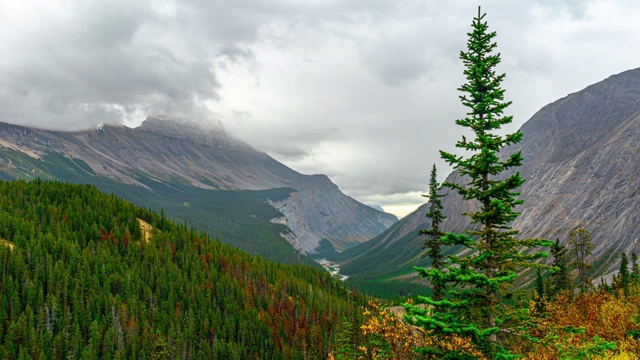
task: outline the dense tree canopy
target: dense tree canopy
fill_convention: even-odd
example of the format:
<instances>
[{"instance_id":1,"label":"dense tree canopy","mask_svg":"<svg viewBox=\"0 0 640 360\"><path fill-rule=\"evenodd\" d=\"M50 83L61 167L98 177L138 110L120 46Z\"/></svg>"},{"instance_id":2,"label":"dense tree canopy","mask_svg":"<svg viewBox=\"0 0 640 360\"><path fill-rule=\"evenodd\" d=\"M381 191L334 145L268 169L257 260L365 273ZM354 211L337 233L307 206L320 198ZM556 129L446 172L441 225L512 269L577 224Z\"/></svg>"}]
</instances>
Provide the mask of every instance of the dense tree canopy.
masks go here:
<instances>
[{"instance_id":1,"label":"dense tree canopy","mask_svg":"<svg viewBox=\"0 0 640 360\"><path fill-rule=\"evenodd\" d=\"M0 358L5 359L150 359L154 358L223 359L269 358L274 359L326 358L338 320L345 318L358 327L365 299L324 271L304 266L289 266L266 261L220 243L184 225L177 225L148 210L139 208L112 195L105 195L92 186L37 181L0 182L0 238L6 240L0 246ZM146 241L138 219L153 225L152 237Z\"/></svg>"}]
</instances>

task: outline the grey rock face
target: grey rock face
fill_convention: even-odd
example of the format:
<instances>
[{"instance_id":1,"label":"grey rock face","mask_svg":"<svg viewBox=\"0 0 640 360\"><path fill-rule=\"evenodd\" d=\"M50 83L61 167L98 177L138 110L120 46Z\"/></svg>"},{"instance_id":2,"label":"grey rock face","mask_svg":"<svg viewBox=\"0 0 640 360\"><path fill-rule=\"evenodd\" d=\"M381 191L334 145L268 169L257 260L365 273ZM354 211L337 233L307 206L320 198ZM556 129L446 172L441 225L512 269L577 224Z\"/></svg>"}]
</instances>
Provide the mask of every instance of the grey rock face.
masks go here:
<instances>
[{"instance_id":1,"label":"grey rock face","mask_svg":"<svg viewBox=\"0 0 640 360\"><path fill-rule=\"evenodd\" d=\"M522 127L524 138L518 146L509 149L509 153L521 149L527 163L520 171L527 180L522 190L522 196L525 200L521 215L513 224L524 236L566 240L568 233L577 226L588 229L596 246L594 253L595 257L617 256L620 251L628 253L635 250L640 253L640 247L636 248L640 234L640 68L619 74L546 106ZM614 269L617 262L605 262L600 272L607 273Z\"/></svg>"},{"instance_id":2,"label":"grey rock face","mask_svg":"<svg viewBox=\"0 0 640 360\"><path fill-rule=\"evenodd\" d=\"M396 221L395 217L366 206L341 193L336 185L325 175L314 175L300 177L292 187L297 190L284 200L273 204L287 219L287 225L299 239L305 251L309 253L317 253L316 249L323 238L331 242L336 250L341 251L368 240L386 229ZM350 224L359 224L355 228Z\"/></svg>"},{"instance_id":3,"label":"grey rock face","mask_svg":"<svg viewBox=\"0 0 640 360\"><path fill-rule=\"evenodd\" d=\"M522 126L523 141L505 150L503 157L521 149L525 164L518 170L526 180L521 189L525 203L519 209L522 213L512 226L521 231L521 237L538 237L567 242L568 232L577 227L588 229L595 244L594 257L604 259L595 270L596 274L607 275L616 270L619 252L640 252L640 122L640 69L635 69L614 76L544 107ZM412 261L421 253L418 229L430 227L425 215L429 209L424 205L368 243L349 250L353 262L366 263L375 254L399 241L408 249L396 263L403 263L404 268L409 269ZM447 190L450 194L443 199L444 211L448 217L442 225L443 230L458 232L468 227L468 218L460 215L478 205L462 201L458 195ZM445 181L463 183L455 171ZM342 264L349 264L350 259L342 259Z\"/></svg>"},{"instance_id":4,"label":"grey rock face","mask_svg":"<svg viewBox=\"0 0 640 360\"><path fill-rule=\"evenodd\" d=\"M288 234L284 237L296 248L313 254L321 239L327 239L337 248L345 248L376 236L397 220L394 216L370 208L346 196L325 176L308 176L300 174L241 141L227 135L221 125L205 128L198 124L149 117L137 128L105 125L97 129L75 132L60 132L28 128L0 123L0 147L8 148L26 153L33 157L39 157L49 152L57 152L70 159L80 159L87 163L96 174L108 177L123 183L147 187L136 178L141 173L155 180L168 183L177 182L183 185L206 189L228 189L261 190L287 187L295 189L291 196L281 203L274 204L285 216L287 224L295 235L294 239Z\"/></svg>"}]
</instances>

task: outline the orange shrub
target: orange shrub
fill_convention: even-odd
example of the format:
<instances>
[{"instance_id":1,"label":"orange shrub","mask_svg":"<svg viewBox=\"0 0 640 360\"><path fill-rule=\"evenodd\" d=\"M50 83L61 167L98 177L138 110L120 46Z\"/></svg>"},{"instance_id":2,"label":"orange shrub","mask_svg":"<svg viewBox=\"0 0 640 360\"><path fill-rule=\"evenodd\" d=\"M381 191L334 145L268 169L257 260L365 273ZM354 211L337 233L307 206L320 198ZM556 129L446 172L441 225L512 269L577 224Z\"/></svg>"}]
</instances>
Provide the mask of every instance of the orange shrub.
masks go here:
<instances>
[{"instance_id":1,"label":"orange shrub","mask_svg":"<svg viewBox=\"0 0 640 360\"><path fill-rule=\"evenodd\" d=\"M364 312L364 322L360 329L364 340L362 344L358 346L358 359L431 359L416 352L415 349L422 347L431 347L447 351L457 351L475 356L477 359L484 360L485 358L468 339L453 335L442 337L437 337L421 328L406 324L402 319L404 311L396 308L394 312L384 308L378 303L372 301Z\"/></svg>"},{"instance_id":2,"label":"orange shrub","mask_svg":"<svg viewBox=\"0 0 640 360\"><path fill-rule=\"evenodd\" d=\"M639 328L640 289L636 286L627 297L619 290L615 295L604 291L597 291L570 298L568 293L562 293L546 304L546 314L535 318L535 328L531 331L531 335L541 340L541 344L535 344L525 351L524 346L520 349L527 359L538 360L567 358L571 359L583 357L594 359L640 359L640 342L634 339L628 335L630 331ZM615 343L615 349L606 351L603 355L596 355L596 349L603 349L606 343ZM531 312L535 314L535 303L531 303ZM583 332L575 331L582 328Z\"/></svg>"}]
</instances>

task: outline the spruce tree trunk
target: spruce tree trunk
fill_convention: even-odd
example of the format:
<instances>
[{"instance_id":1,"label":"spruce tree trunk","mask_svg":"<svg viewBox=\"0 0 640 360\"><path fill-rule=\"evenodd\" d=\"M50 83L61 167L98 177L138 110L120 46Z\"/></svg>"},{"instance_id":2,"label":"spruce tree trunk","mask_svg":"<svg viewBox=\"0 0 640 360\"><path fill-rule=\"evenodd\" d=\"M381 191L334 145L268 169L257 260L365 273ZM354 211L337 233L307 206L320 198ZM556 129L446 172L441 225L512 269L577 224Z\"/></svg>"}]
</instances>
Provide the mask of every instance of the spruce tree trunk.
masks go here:
<instances>
[{"instance_id":1,"label":"spruce tree trunk","mask_svg":"<svg viewBox=\"0 0 640 360\"><path fill-rule=\"evenodd\" d=\"M496 326L496 320L493 311L494 307L498 304L496 291L489 287L488 294L488 301L489 299L487 318L487 324L490 328ZM492 229L493 225L489 219L487 219L484 224L483 232L485 232L487 250L492 252L493 247L491 234L487 232L488 229ZM493 280L495 269L495 265L493 259L493 255L487 259L486 277ZM488 173L482 173L483 185L483 189L485 192L489 189ZM486 198L483 201L484 212L488 212L491 211L490 199ZM488 337L493 346L497 341L497 334L493 333ZM484 120L484 116L481 115L479 119ZM480 132L484 136L484 132Z\"/></svg>"}]
</instances>

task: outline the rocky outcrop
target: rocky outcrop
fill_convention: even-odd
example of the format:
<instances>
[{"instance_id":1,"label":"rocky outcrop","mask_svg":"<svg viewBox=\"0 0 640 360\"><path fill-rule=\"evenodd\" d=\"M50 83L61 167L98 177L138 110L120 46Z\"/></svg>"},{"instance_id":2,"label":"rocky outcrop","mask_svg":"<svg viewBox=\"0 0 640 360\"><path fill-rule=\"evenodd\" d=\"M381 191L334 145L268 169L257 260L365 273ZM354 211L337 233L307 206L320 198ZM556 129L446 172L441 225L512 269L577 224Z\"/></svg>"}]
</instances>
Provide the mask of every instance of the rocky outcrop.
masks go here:
<instances>
[{"instance_id":1,"label":"rocky outcrop","mask_svg":"<svg viewBox=\"0 0 640 360\"><path fill-rule=\"evenodd\" d=\"M520 171L527 180L522 190L522 197L526 201L521 210L522 214L514 223L514 227L521 229L524 236L566 240L568 233L577 226L588 229L595 244L594 256L598 258L617 257L622 250L628 254L632 251L640 252L638 242L640 236L640 137L640 68L616 75L546 106L521 128L525 139L507 152L521 151L528 162ZM605 273L612 272L618 262L604 261L599 272Z\"/></svg>"},{"instance_id":2,"label":"rocky outcrop","mask_svg":"<svg viewBox=\"0 0 640 360\"><path fill-rule=\"evenodd\" d=\"M524 237L558 238L566 244L568 232L577 227L588 228L595 244L594 257L602 260L596 264L595 275L605 275L616 271L619 252L640 251L640 145L640 68L616 75L544 107L521 127L524 137L520 143L505 150L503 157L520 150L525 160L519 171L526 180L521 189L525 203L519 209L522 213L512 225ZM417 230L430 226L426 218L427 204L423 206L369 242L336 256L343 263L343 273L368 272L366 264L381 264L385 251L397 255L389 261L395 268L388 270L389 274L407 272L420 258L422 240L417 235ZM474 204L462 201L458 195L450 192L443 202L447 218L441 227L448 231L461 231L468 227L468 219L460 214L469 211ZM450 182L463 182L455 171L446 179ZM402 249L390 251L394 247Z\"/></svg>"},{"instance_id":3,"label":"rocky outcrop","mask_svg":"<svg viewBox=\"0 0 640 360\"><path fill-rule=\"evenodd\" d=\"M284 200L271 204L287 218L287 225L299 239L307 253L316 253L321 241L325 239L329 241L337 251L342 251L370 239L392 225L397 219L392 216L369 207L365 206L348 196L344 196L325 174L300 177L292 187L297 190ZM358 224L354 228L352 224Z\"/></svg>"}]
</instances>

